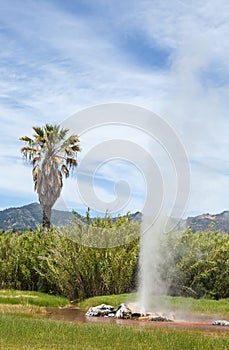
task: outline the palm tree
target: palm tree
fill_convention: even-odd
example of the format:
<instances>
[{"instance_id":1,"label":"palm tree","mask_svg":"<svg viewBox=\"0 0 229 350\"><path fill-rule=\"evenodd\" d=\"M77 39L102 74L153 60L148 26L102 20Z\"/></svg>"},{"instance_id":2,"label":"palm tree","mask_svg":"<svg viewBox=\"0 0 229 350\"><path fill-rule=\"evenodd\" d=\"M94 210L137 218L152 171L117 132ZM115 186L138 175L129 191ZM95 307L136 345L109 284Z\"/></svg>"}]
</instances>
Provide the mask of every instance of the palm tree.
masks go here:
<instances>
[{"instance_id":1,"label":"palm tree","mask_svg":"<svg viewBox=\"0 0 229 350\"><path fill-rule=\"evenodd\" d=\"M19 139L27 143L28 144L21 149L23 155L33 166L32 172L34 184L34 189L38 194L40 203L43 210L43 228L50 228L51 210L56 201L60 195L63 184L63 175L68 179L70 172L70 170L76 168L77 164L76 158L77 154L80 150L79 143L80 141L77 135L72 135L67 137L69 130L56 125L47 124L43 127L35 127L31 128L35 131L32 138L24 136Z\"/></svg>"}]
</instances>

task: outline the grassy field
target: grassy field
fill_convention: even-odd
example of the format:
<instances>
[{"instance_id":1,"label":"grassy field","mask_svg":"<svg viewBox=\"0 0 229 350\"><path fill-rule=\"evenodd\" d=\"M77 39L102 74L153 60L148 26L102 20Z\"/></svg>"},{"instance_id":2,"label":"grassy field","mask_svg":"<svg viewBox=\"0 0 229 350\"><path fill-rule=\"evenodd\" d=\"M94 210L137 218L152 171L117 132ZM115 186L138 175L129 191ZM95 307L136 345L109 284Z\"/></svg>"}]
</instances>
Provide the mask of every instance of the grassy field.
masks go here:
<instances>
[{"instance_id":1,"label":"grassy field","mask_svg":"<svg viewBox=\"0 0 229 350\"><path fill-rule=\"evenodd\" d=\"M160 350L191 350L225 350L229 348L229 329L208 328L190 329L153 326L126 325L114 324L88 323L82 323L56 320L43 317L47 306L57 307L70 304L67 299L48 295L41 293L13 291L0 291L0 350L44 350L42 349L68 350L74 349L81 350L102 349L139 350L149 349ZM194 307L195 312L201 314L206 312L209 315L221 314L229 317L228 300L213 301L209 300L198 300L179 298L170 298L166 297L156 301L164 304L169 303L174 308L180 309ZM127 301L134 301L136 298L136 294L127 295L126 294L91 298L80 303L80 307L86 309L91 306L97 305L101 303L107 303L117 306L121 303Z\"/></svg>"},{"instance_id":2,"label":"grassy field","mask_svg":"<svg viewBox=\"0 0 229 350\"><path fill-rule=\"evenodd\" d=\"M216 350L225 350L229 348L229 339L226 335L226 331L203 332L191 330L171 329L152 327L144 327L112 325L91 324L69 323L32 317L9 315L0 315L0 349L9 350L41 350L46 349L65 350L78 349L76 350L104 349L109 350L113 349L138 350L144 349L165 350L179 349L184 350Z\"/></svg>"},{"instance_id":3,"label":"grassy field","mask_svg":"<svg viewBox=\"0 0 229 350\"><path fill-rule=\"evenodd\" d=\"M43 293L37 292L26 291L6 290L0 290L0 304L9 304L16 305L14 304L27 305L31 305L49 307L56 307L69 305L69 300L66 298L58 296L55 296Z\"/></svg>"}]
</instances>

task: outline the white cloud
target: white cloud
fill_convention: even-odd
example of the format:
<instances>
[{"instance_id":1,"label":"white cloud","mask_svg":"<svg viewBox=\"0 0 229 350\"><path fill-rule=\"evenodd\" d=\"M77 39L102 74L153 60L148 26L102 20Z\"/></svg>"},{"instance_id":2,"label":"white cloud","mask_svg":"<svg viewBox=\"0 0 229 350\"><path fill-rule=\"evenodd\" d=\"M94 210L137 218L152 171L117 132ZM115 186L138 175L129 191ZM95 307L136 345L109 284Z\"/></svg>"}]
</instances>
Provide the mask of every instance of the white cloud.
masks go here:
<instances>
[{"instance_id":1,"label":"white cloud","mask_svg":"<svg viewBox=\"0 0 229 350\"><path fill-rule=\"evenodd\" d=\"M1 165L0 187L2 191L26 193L30 191L28 169L16 163L10 166L6 161L6 157L19 156L20 143L17 138L25 134L31 134L31 125L42 125L47 122L61 122L70 115L83 108L96 104L116 101L132 103L148 108L165 117L181 137L191 161L195 160L199 163L192 168L192 191L190 200L189 211L196 210L203 212L224 210L228 196L226 182L229 174L224 172L228 167L228 124L229 64L227 59L229 47L227 38L229 33L228 26L229 5L226 0L200 1L185 2L176 0L172 2L168 0L162 2L144 0L136 2L126 1L107 2L101 1L88 3L93 12L88 17L79 11L71 12L54 2L43 2L29 1L22 7L13 1L2 4L1 18L3 31L0 36L1 47L0 60L0 89L1 141L0 147ZM145 65L144 52L138 52L135 44L128 48L120 42L128 43L128 38L132 37L139 32L151 52L157 46L168 51L168 66L158 68ZM108 189L99 187L100 194L105 197L110 195ZM99 142L100 138L99 134L91 139L91 144ZM111 173L109 166L101 175L109 177ZM137 56L142 64L134 62L131 56ZM19 178L27 179L23 183ZM203 200L210 194L209 200ZM128 180L132 182L131 173ZM11 176L7 175L11 168Z\"/></svg>"},{"instance_id":2,"label":"white cloud","mask_svg":"<svg viewBox=\"0 0 229 350\"><path fill-rule=\"evenodd\" d=\"M10 196L14 196L17 194L20 196L27 196L33 193L33 185L31 173L31 169L25 166L21 160L17 158L10 158L2 158L0 164L0 175L1 181L0 186L0 190L2 193L6 193Z\"/></svg>"}]
</instances>

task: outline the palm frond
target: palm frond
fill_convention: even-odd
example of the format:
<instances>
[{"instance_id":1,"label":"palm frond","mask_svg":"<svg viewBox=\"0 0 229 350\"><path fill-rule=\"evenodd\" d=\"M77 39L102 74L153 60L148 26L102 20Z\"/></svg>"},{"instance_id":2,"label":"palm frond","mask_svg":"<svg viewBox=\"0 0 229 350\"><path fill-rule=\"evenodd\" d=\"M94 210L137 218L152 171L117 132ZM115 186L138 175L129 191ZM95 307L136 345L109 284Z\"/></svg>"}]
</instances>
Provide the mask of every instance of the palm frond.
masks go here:
<instances>
[{"instance_id":1,"label":"palm frond","mask_svg":"<svg viewBox=\"0 0 229 350\"><path fill-rule=\"evenodd\" d=\"M59 164L63 163L64 159L63 156L59 155L55 155L54 157L55 161Z\"/></svg>"},{"instance_id":2,"label":"palm frond","mask_svg":"<svg viewBox=\"0 0 229 350\"><path fill-rule=\"evenodd\" d=\"M23 153L26 152L30 152L35 153L36 150L37 152L37 149L30 146L25 146L21 148L21 152Z\"/></svg>"},{"instance_id":3,"label":"palm frond","mask_svg":"<svg viewBox=\"0 0 229 350\"><path fill-rule=\"evenodd\" d=\"M69 155L74 155L74 150L73 152L72 147L66 147L65 150L66 154Z\"/></svg>"},{"instance_id":4,"label":"palm frond","mask_svg":"<svg viewBox=\"0 0 229 350\"><path fill-rule=\"evenodd\" d=\"M34 157L32 161L32 164L35 165L35 163L39 161L40 159L40 157Z\"/></svg>"},{"instance_id":5,"label":"palm frond","mask_svg":"<svg viewBox=\"0 0 229 350\"><path fill-rule=\"evenodd\" d=\"M39 165L36 165L33 169L32 171L33 175L37 175L37 173L38 173L40 169Z\"/></svg>"},{"instance_id":6,"label":"palm frond","mask_svg":"<svg viewBox=\"0 0 229 350\"><path fill-rule=\"evenodd\" d=\"M52 143L56 143L60 140L58 140L59 127L56 125L46 124L44 128L45 137L47 142Z\"/></svg>"},{"instance_id":7,"label":"palm frond","mask_svg":"<svg viewBox=\"0 0 229 350\"><path fill-rule=\"evenodd\" d=\"M65 175L66 178L70 177L69 176L69 171L65 165L62 165L61 170Z\"/></svg>"},{"instance_id":8,"label":"palm frond","mask_svg":"<svg viewBox=\"0 0 229 350\"><path fill-rule=\"evenodd\" d=\"M69 147L75 146L76 144L80 142L80 141L77 135L72 135L64 141L61 146L61 150L64 151L65 151L66 148Z\"/></svg>"},{"instance_id":9,"label":"palm frond","mask_svg":"<svg viewBox=\"0 0 229 350\"><path fill-rule=\"evenodd\" d=\"M78 137L78 135L72 135L66 140L69 144L74 145L75 143L79 143L80 141Z\"/></svg>"},{"instance_id":10,"label":"palm frond","mask_svg":"<svg viewBox=\"0 0 229 350\"><path fill-rule=\"evenodd\" d=\"M61 171L58 171L59 179L61 189L63 186L63 182L62 175Z\"/></svg>"},{"instance_id":11,"label":"palm frond","mask_svg":"<svg viewBox=\"0 0 229 350\"><path fill-rule=\"evenodd\" d=\"M44 130L50 132L54 131L57 126L55 125L50 124L46 124L44 128Z\"/></svg>"},{"instance_id":12,"label":"palm frond","mask_svg":"<svg viewBox=\"0 0 229 350\"><path fill-rule=\"evenodd\" d=\"M34 131L35 131L37 135L33 135L37 138L37 136L44 138L42 137L44 137L44 133L43 128L34 126L35 127L32 127Z\"/></svg>"},{"instance_id":13,"label":"palm frond","mask_svg":"<svg viewBox=\"0 0 229 350\"><path fill-rule=\"evenodd\" d=\"M80 152L81 150L80 146L78 145L73 145L75 146L71 146L71 149L75 152Z\"/></svg>"},{"instance_id":14,"label":"palm frond","mask_svg":"<svg viewBox=\"0 0 229 350\"><path fill-rule=\"evenodd\" d=\"M66 164L70 167L69 168L73 167L73 168L77 166L77 161L73 158L69 158L69 156L66 160Z\"/></svg>"},{"instance_id":15,"label":"palm frond","mask_svg":"<svg viewBox=\"0 0 229 350\"><path fill-rule=\"evenodd\" d=\"M40 155L40 150L37 149L29 146L23 146L25 147L21 148L21 152L25 158L30 160L31 161L34 157L36 155Z\"/></svg>"},{"instance_id":16,"label":"palm frond","mask_svg":"<svg viewBox=\"0 0 229 350\"><path fill-rule=\"evenodd\" d=\"M61 140L65 139L66 136L69 131L69 129L65 129L63 128L59 131L60 139Z\"/></svg>"},{"instance_id":17,"label":"palm frond","mask_svg":"<svg viewBox=\"0 0 229 350\"><path fill-rule=\"evenodd\" d=\"M19 138L20 141L24 141L29 143L30 144L34 143L33 142L33 141L30 137L26 136L23 136Z\"/></svg>"}]
</instances>

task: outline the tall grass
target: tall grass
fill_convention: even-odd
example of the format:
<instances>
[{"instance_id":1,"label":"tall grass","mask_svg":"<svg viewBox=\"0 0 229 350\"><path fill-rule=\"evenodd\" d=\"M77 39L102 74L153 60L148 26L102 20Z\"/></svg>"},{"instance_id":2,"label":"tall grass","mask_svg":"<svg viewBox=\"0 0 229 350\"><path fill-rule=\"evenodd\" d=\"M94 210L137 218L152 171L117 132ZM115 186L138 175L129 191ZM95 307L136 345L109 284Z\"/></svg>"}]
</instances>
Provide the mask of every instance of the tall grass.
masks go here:
<instances>
[{"instance_id":1,"label":"tall grass","mask_svg":"<svg viewBox=\"0 0 229 350\"><path fill-rule=\"evenodd\" d=\"M67 237L57 230L50 230L48 235L45 239L42 231L28 231L21 233L14 233L10 232L0 233L0 289L15 289L22 290L39 291L62 295L67 297L72 301L81 299L96 295L130 292L135 284L135 280L138 263L138 244L136 240L123 245L111 248L96 249L78 244Z\"/></svg>"},{"instance_id":2,"label":"tall grass","mask_svg":"<svg viewBox=\"0 0 229 350\"><path fill-rule=\"evenodd\" d=\"M115 224L108 218L89 221L89 225L82 223L74 229L67 227L60 229L51 229L45 237L42 229L38 227L37 231L26 231L22 233L14 232L0 232L0 289L10 289L38 291L65 296L72 301L78 301L93 296L127 293L137 290L137 282L139 247L139 224L131 222L128 217L118 219ZM168 282L170 295L194 296L198 298L210 298L214 299L229 298L229 261L228 257L229 245L229 235L222 235L216 232L202 232L194 234L188 229L184 234L174 233L164 236L165 240L160 247L163 261L160 267L161 278ZM109 242L115 239L117 244L126 243L110 248L95 248L83 245L77 240L73 240L75 234L81 234L86 239L88 244L94 242L94 230L96 234L96 242L105 235ZM121 240L122 233L125 240Z\"/></svg>"}]
</instances>

